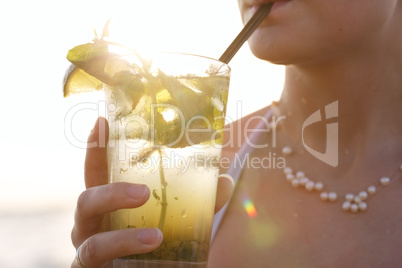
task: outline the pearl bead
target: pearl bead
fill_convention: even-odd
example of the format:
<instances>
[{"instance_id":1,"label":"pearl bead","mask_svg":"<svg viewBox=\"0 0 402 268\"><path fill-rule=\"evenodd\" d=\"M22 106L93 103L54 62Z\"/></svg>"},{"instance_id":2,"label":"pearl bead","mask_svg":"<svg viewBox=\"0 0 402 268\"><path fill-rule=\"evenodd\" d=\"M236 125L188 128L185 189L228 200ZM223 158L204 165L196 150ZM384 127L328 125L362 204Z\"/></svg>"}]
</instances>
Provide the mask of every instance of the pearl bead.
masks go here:
<instances>
[{"instance_id":1,"label":"pearl bead","mask_svg":"<svg viewBox=\"0 0 402 268\"><path fill-rule=\"evenodd\" d=\"M305 176L304 172L300 171L299 170L296 174L296 178L300 179L304 177Z\"/></svg>"},{"instance_id":2,"label":"pearl bead","mask_svg":"<svg viewBox=\"0 0 402 268\"><path fill-rule=\"evenodd\" d=\"M368 193L370 194L374 194L376 191L376 187L374 186L369 186L367 190Z\"/></svg>"},{"instance_id":3,"label":"pearl bead","mask_svg":"<svg viewBox=\"0 0 402 268\"><path fill-rule=\"evenodd\" d=\"M322 182L316 182L314 186L314 189L317 191L322 191L324 186Z\"/></svg>"},{"instance_id":4,"label":"pearl bead","mask_svg":"<svg viewBox=\"0 0 402 268\"><path fill-rule=\"evenodd\" d=\"M297 179L293 179L291 183L293 187L297 188L300 184L299 180Z\"/></svg>"},{"instance_id":5,"label":"pearl bead","mask_svg":"<svg viewBox=\"0 0 402 268\"><path fill-rule=\"evenodd\" d=\"M286 180L290 182L294 180L295 178L293 174L287 174L286 176Z\"/></svg>"},{"instance_id":6,"label":"pearl bead","mask_svg":"<svg viewBox=\"0 0 402 268\"><path fill-rule=\"evenodd\" d=\"M292 168L286 167L285 166L283 173L284 171L284 174L288 175L286 174L291 174L292 172Z\"/></svg>"},{"instance_id":7,"label":"pearl bead","mask_svg":"<svg viewBox=\"0 0 402 268\"><path fill-rule=\"evenodd\" d=\"M362 201L359 196L356 196L354 199L355 204L356 203L358 203L362 202Z\"/></svg>"},{"instance_id":8,"label":"pearl bead","mask_svg":"<svg viewBox=\"0 0 402 268\"><path fill-rule=\"evenodd\" d=\"M282 148L282 153L286 156L290 156L288 155L292 154L292 149L290 147L286 146Z\"/></svg>"},{"instance_id":9,"label":"pearl bead","mask_svg":"<svg viewBox=\"0 0 402 268\"><path fill-rule=\"evenodd\" d=\"M349 201L345 201L342 205L342 209L345 211L348 211L350 209L351 203Z\"/></svg>"},{"instance_id":10,"label":"pearl bead","mask_svg":"<svg viewBox=\"0 0 402 268\"><path fill-rule=\"evenodd\" d=\"M367 203L363 202L360 202L358 205L360 210L363 211L365 211L367 208Z\"/></svg>"},{"instance_id":11,"label":"pearl bead","mask_svg":"<svg viewBox=\"0 0 402 268\"><path fill-rule=\"evenodd\" d=\"M300 184L302 185L306 185L309 181L309 179L305 177L300 179Z\"/></svg>"},{"instance_id":12,"label":"pearl bead","mask_svg":"<svg viewBox=\"0 0 402 268\"><path fill-rule=\"evenodd\" d=\"M359 198L362 200L366 200L368 196L368 193L365 191L363 191L359 193Z\"/></svg>"},{"instance_id":13,"label":"pearl bead","mask_svg":"<svg viewBox=\"0 0 402 268\"><path fill-rule=\"evenodd\" d=\"M306 183L305 188L306 190L311 191L314 189L314 184L315 186L314 182L310 181Z\"/></svg>"},{"instance_id":14,"label":"pearl bead","mask_svg":"<svg viewBox=\"0 0 402 268\"><path fill-rule=\"evenodd\" d=\"M350 202L351 201L355 200L354 199L354 195L350 193L348 194L346 194L345 199Z\"/></svg>"},{"instance_id":15,"label":"pearl bead","mask_svg":"<svg viewBox=\"0 0 402 268\"><path fill-rule=\"evenodd\" d=\"M320 195L321 200L325 201L328 200L328 193L326 192L322 192Z\"/></svg>"},{"instance_id":16,"label":"pearl bead","mask_svg":"<svg viewBox=\"0 0 402 268\"><path fill-rule=\"evenodd\" d=\"M330 192L328 195L328 199L333 202L337 200L337 194L334 192Z\"/></svg>"},{"instance_id":17,"label":"pearl bead","mask_svg":"<svg viewBox=\"0 0 402 268\"><path fill-rule=\"evenodd\" d=\"M388 185L390 182L390 178L386 177L384 177L380 179L381 184L384 186Z\"/></svg>"},{"instance_id":18,"label":"pearl bead","mask_svg":"<svg viewBox=\"0 0 402 268\"><path fill-rule=\"evenodd\" d=\"M353 213L354 213L358 212L359 208L357 204L351 204L350 209Z\"/></svg>"}]
</instances>

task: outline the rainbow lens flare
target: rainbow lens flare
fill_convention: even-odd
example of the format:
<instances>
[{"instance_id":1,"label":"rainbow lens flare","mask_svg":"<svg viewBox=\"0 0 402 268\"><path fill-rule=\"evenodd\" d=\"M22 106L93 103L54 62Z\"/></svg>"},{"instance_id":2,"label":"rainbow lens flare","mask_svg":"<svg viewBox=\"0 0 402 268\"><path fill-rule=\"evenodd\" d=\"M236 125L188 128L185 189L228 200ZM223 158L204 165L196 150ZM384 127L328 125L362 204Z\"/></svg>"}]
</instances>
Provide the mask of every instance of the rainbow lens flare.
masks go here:
<instances>
[{"instance_id":1,"label":"rainbow lens flare","mask_svg":"<svg viewBox=\"0 0 402 268\"><path fill-rule=\"evenodd\" d=\"M245 199L243 202L243 206L245 209L247 213L250 218L253 218L257 216L257 212L253 203L250 199Z\"/></svg>"}]
</instances>

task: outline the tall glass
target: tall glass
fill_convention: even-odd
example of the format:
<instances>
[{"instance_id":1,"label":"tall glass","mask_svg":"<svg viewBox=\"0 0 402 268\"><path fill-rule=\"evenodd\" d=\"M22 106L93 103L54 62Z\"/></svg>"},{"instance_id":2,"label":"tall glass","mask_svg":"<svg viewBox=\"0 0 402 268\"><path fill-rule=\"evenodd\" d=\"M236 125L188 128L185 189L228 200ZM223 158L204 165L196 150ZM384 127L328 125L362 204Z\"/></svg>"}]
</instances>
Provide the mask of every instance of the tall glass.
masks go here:
<instances>
[{"instance_id":1,"label":"tall glass","mask_svg":"<svg viewBox=\"0 0 402 268\"><path fill-rule=\"evenodd\" d=\"M140 208L119 210L111 214L111 228L115 230L127 228L157 227L163 232L164 238L160 247L154 251L146 254L128 256L114 261L115 267L206 267L207 263L213 218L221 152L222 138L229 84L230 68L224 63L208 58L194 55L165 53L153 55L149 57L132 54L109 60L106 66L107 73L123 82L107 87L106 94L110 132L108 150L109 182L126 182L146 184L151 192L150 200Z\"/></svg>"}]
</instances>

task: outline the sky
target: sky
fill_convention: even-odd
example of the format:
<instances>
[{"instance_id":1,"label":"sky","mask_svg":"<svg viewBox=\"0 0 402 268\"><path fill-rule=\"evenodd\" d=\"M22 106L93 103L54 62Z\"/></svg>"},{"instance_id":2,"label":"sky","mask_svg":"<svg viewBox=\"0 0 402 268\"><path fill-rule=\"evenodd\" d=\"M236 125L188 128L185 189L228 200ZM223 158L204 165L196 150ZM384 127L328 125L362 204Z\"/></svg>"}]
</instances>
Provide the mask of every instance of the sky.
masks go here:
<instances>
[{"instance_id":1,"label":"sky","mask_svg":"<svg viewBox=\"0 0 402 268\"><path fill-rule=\"evenodd\" d=\"M95 108L101 94L85 94L63 99L62 90L62 80L69 63L65 58L67 51L77 45L91 42L95 35L94 30L100 35L106 22L110 17L110 38L139 50L150 50L182 52L218 58L241 30L242 24L235 0L213 0L195 1L191 0L127 1L80 1L19 0L13 1L2 1L0 5L0 43L1 113L0 150L1 164L0 211L18 209L18 210L45 209L63 204L72 204L83 189L83 165L85 141L99 113ZM234 119L263 107L279 97L282 86L283 68L253 58L246 43L231 62L232 73L227 116ZM80 112L75 112L78 107L88 107Z\"/></svg>"}]
</instances>

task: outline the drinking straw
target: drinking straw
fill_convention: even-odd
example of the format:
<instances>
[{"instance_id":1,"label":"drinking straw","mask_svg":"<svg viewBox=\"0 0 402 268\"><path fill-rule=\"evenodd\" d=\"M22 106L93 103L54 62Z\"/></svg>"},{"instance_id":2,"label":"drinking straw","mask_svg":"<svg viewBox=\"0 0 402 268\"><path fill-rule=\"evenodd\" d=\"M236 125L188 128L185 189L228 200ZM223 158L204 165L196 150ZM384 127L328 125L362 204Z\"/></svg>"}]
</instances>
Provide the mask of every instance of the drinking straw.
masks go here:
<instances>
[{"instance_id":1,"label":"drinking straw","mask_svg":"<svg viewBox=\"0 0 402 268\"><path fill-rule=\"evenodd\" d=\"M269 12L274 2L269 2L271 3L265 4L260 6L256 12L247 24L246 24L242 30L226 50L219 59L222 62L228 64L233 57L244 43L250 36L254 31Z\"/></svg>"}]
</instances>

